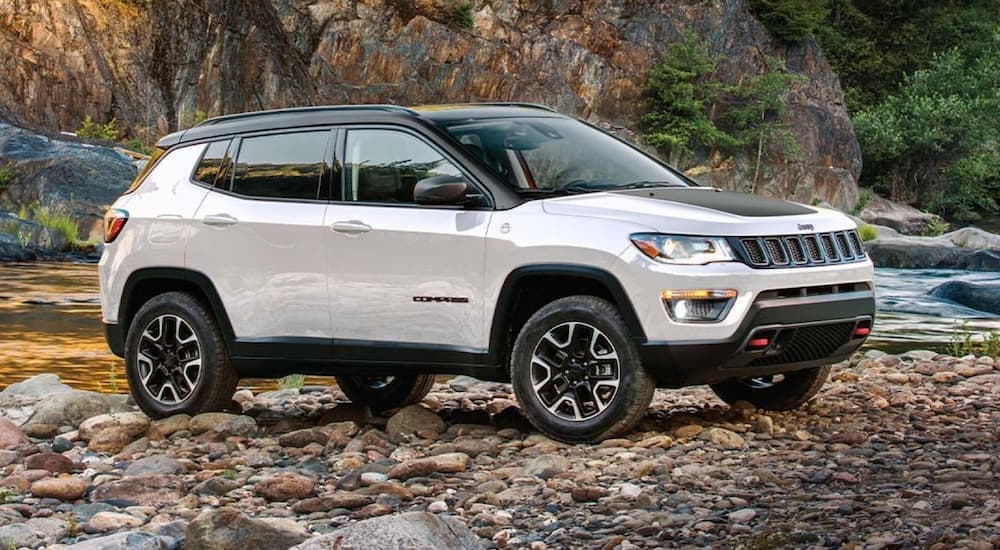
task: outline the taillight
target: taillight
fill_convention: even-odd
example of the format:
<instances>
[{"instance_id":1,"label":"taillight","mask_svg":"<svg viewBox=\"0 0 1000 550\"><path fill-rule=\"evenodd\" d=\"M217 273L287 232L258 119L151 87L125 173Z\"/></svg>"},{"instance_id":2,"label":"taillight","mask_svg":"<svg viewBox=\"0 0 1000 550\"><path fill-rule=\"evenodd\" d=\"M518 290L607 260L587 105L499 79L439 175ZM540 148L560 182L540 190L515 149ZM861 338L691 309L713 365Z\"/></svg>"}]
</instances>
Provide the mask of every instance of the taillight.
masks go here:
<instances>
[{"instance_id":1,"label":"taillight","mask_svg":"<svg viewBox=\"0 0 1000 550\"><path fill-rule=\"evenodd\" d=\"M128 220L129 215L127 211L122 209L109 209L104 218L104 243L112 243L119 235Z\"/></svg>"}]
</instances>

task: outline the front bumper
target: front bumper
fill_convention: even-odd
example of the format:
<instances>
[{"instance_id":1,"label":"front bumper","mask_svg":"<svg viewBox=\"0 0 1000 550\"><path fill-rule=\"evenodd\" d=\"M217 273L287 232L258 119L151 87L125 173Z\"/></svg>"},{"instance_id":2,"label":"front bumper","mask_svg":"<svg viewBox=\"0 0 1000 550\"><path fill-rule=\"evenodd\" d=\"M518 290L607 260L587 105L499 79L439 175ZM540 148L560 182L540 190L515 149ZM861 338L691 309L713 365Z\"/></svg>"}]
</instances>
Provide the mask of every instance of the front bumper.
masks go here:
<instances>
[{"instance_id":1,"label":"front bumper","mask_svg":"<svg viewBox=\"0 0 1000 550\"><path fill-rule=\"evenodd\" d=\"M104 322L105 338L109 348L113 354L119 357L124 357L124 333L119 324Z\"/></svg>"},{"instance_id":2,"label":"front bumper","mask_svg":"<svg viewBox=\"0 0 1000 550\"><path fill-rule=\"evenodd\" d=\"M865 289L811 296L785 297L763 294L753 303L737 329L731 336L718 340L644 341L639 350L645 368L654 375L660 387L680 387L721 382L726 380L762 376L797 370L833 363L847 358L864 343L866 336L857 337L853 334L859 325L871 327L875 312L875 297L870 286ZM772 345L762 350L747 350L747 344L751 337L765 333L771 336Z\"/></svg>"}]
</instances>

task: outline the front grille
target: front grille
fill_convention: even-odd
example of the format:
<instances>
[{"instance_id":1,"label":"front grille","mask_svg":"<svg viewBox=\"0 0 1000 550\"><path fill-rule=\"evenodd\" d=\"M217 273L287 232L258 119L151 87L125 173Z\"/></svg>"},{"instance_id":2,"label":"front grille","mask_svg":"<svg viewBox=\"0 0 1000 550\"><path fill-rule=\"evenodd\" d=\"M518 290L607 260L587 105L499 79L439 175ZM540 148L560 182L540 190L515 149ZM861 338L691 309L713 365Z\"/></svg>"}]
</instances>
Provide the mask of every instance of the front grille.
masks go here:
<instances>
[{"instance_id":1,"label":"front grille","mask_svg":"<svg viewBox=\"0 0 1000 550\"><path fill-rule=\"evenodd\" d=\"M745 237L730 239L730 243L735 245L743 262L755 268L798 267L807 267L835 263L861 261L866 257L860 238L854 230L800 235L755 237Z\"/></svg>"},{"instance_id":2,"label":"front grille","mask_svg":"<svg viewBox=\"0 0 1000 550\"><path fill-rule=\"evenodd\" d=\"M786 338L785 331L794 331L794 335L786 342L782 350L775 354L757 358L750 362L750 366L757 367L804 362L822 359L828 357L835 351L849 341L856 325L854 321L785 329L774 337L776 341L781 341Z\"/></svg>"}]
</instances>

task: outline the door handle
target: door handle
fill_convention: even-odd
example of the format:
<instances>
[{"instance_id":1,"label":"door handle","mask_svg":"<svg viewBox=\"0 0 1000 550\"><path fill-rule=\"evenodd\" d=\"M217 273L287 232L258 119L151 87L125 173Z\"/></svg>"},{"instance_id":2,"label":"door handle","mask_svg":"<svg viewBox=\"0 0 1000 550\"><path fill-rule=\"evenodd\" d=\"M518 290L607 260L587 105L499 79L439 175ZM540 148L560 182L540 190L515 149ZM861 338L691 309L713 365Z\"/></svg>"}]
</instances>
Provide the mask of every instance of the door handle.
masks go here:
<instances>
[{"instance_id":1,"label":"door handle","mask_svg":"<svg viewBox=\"0 0 1000 550\"><path fill-rule=\"evenodd\" d=\"M337 222L332 225L332 230L342 234L355 235L366 233L371 230L372 227L360 221L354 220Z\"/></svg>"},{"instance_id":2,"label":"door handle","mask_svg":"<svg viewBox=\"0 0 1000 550\"><path fill-rule=\"evenodd\" d=\"M235 225L238 221L236 218L224 213L219 213L221 214L207 215L201 221L206 225L220 227Z\"/></svg>"}]
</instances>

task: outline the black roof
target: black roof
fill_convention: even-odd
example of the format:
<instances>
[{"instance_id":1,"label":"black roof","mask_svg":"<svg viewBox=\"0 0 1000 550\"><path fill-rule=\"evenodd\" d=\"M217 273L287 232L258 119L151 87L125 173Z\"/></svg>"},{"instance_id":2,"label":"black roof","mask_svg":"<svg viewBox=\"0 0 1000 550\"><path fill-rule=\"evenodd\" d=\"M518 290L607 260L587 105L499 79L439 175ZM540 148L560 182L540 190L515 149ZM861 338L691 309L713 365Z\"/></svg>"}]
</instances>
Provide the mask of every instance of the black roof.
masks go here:
<instances>
[{"instance_id":1,"label":"black roof","mask_svg":"<svg viewBox=\"0 0 1000 550\"><path fill-rule=\"evenodd\" d=\"M211 118L190 129L173 133L163 137L157 145L161 147L170 147L179 143L192 142L219 136L282 128L304 127L353 122L384 123L417 122L445 123L464 120L534 116L559 117L563 116L544 106L527 103L470 103L405 107L393 105L344 105L304 107L251 112Z\"/></svg>"}]
</instances>

